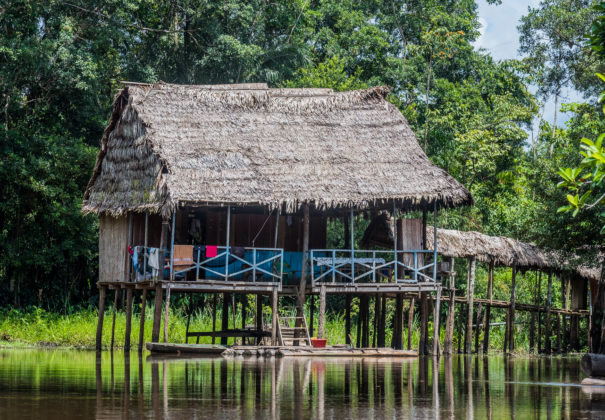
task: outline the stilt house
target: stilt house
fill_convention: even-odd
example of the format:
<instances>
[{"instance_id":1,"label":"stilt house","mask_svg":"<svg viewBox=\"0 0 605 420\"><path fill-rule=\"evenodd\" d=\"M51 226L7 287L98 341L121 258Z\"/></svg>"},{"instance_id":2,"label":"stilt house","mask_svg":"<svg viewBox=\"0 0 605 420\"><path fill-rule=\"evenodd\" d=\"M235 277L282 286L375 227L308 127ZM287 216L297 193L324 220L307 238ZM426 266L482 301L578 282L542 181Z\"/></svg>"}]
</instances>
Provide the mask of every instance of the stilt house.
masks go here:
<instances>
[{"instance_id":1,"label":"stilt house","mask_svg":"<svg viewBox=\"0 0 605 420\"><path fill-rule=\"evenodd\" d=\"M382 87L340 93L327 89L274 89L262 84L196 86L128 83L115 98L110 121L104 134L94 171L83 200L83 211L100 215L99 262L99 286L149 288L171 292L276 294L304 294L349 293L398 293L438 290L438 247L427 248L426 234L427 212L473 203L470 193L446 172L430 162L400 111L385 99L389 89ZM352 220L362 214L373 215L386 211L392 221L405 212L422 211L425 216L416 223L396 222L391 249L356 249ZM345 249L327 249L327 225L330 218L344 218L348 227Z\"/></svg>"}]
</instances>

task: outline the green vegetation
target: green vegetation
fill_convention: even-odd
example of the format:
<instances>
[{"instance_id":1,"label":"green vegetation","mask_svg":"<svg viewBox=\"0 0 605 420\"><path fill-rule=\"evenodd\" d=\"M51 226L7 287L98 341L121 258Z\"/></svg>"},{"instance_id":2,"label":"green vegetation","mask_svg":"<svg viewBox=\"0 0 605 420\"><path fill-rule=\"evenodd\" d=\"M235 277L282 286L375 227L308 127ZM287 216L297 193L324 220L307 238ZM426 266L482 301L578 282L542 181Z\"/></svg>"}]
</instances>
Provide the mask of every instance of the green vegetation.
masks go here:
<instances>
[{"instance_id":1,"label":"green vegetation","mask_svg":"<svg viewBox=\"0 0 605 420\"><path fill-rule=\"evenodd\" d=\"M11 307L0 314L1 333L26 342L53 342L87 347L94 322L90 307L96 302L97 218L80 214L80 205L119 81L194 83L268 82L272 86L328 87L345 90L384 84L393 87L389 100L401 109L431 160L462 182L474 195L476 206L440 213L440 226L509 236L556 249L601 244L603 219L599 206L587 207L573 219L556 211L569 203L564 190L557 188L559 168L580 167L579 143L584 137L596 143L605 129L605 122L596 98L602 87L593 73L603 71L603 27L604 3L591 0L544 0L520 21L520 60L494 60L487 51L473 47L479 35L477 4L471 0L274 1L126 0L33 1L17 0L0 6L0 297L0 307ZM543 102L552 97L559 104L565 88L573 88L585 95L585 101L555 107L570 116L564 125L549 124L540 113ZM342 337L337 327L343 308L341 300L329 301L331 337ZM503 272L495 280L495 295L507 300L509 275ZM533 302L535 290L519 291L518 302ZM477 293L483 293L487 283L485 271L478 271ZM182 316L174 312L175 334L182 336ZM525 314L519 314L525 337L529 329ZM341 242L331 230L329 241ZM494 322L504 317L495 311ZM201 314L196 322L208 322Z\"/></svg>"}]
</instances>

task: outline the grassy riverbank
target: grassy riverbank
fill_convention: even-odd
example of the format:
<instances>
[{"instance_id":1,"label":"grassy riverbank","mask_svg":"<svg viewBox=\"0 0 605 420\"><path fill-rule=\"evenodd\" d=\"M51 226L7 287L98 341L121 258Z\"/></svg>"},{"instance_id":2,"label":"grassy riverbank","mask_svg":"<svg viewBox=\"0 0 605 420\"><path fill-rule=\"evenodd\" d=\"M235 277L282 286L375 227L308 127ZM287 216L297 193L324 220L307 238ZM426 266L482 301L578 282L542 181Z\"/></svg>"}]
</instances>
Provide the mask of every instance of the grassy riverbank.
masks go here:
<instances>
[{"instance_id":1,"label":"grassy riverbank","mask_svg":"<svg viewBox=\"0 0 605 420\"><path fill-rule=\"evenodd\" d=\"M97 320L97 311L86 309L76 310L68 315L53 313L37 308L26 312L8 309L0 312L0 347L66 347L88 349L94 349ZM186 326L186 315L181 309L172 310L169 319L169 342L184 342ZM329 344L345 343L344 315L327 315L326 328ZM210 311L195 312L191 319L190 331L212 331L212 317ZM123 346L125 327L125 313L117 310L115 324L115 345L118 349ZM105 312L103 335L103 346L109 348L111 340L112 311ZM132 321L131 345L135 348L138 343L140 320L139 313L134 313ZM145 327L145 341L151 341L153 305L146 310ZM417 328L412 337L413 346L417 345L419 334ZM217 317L216 329L221 330L221 315L219 310ZM265 325L270 325L270 309L264 316ZM237 327L241 326L241 316L238 312L235 320ZM200 343L211 343L211 338L201 338ZM387 329L387 343L390 342L391 332ZM247 324L253 324L253 319L250 315ZM407 342L407 335L404 331L404 342ZM233 329L233 321L231 317L229 323ZM356 340L355 327L352 340ZM315 319L315 332L317 327L317 319ZM233 344L233 339L229 339L229 344Z\"/></svg>"}]
</instances>

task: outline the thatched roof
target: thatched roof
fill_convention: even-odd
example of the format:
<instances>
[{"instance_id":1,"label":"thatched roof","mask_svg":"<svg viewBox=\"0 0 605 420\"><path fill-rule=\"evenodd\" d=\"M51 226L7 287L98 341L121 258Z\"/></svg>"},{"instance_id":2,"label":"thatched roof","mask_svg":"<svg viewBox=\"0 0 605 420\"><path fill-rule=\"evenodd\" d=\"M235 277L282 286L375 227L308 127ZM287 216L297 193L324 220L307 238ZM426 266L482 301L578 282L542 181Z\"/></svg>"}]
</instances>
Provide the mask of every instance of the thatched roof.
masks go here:
<instances>
[{"instance_id":1,"label":"thatched roof","mask_svg":"<svg viewBox=\"0 0 605 420\"><path fill-rule=\"evenodd\" d=\"M475 256L479 261L487 263L493 262L495 265L512 267L515 263L520 270L535 269L552 270L556 272L565 272L572 273L589 280L598 280L601 272L600 264L603 259L601 255L595 255L591 262L587 262L587 255L571 254L555 250L545 250L533 244L501 236L490 236L474 231L461 231L445 229L437 229L438 253L447 257L463 258ZM433 227L427 227L427 240L429 249L433 248L434 236Z\"/></svg>"},{"instance_id":2,"label":"thatched roof","mask_svg":"<svg viewBox=\"0 0 605 420\"><path fill-rule=\"evenodd\" d=\"M304 202L321 209L355 206L359 208L390 208L394 202L402 209L432 208L434 201L441 208L473 203L470 193L450 175L430 162L399 110L384 99L389 90L383 87L339 93L326 89L269 89L265 84L200 86L161 84L152 85L130 84L117 95L110 123L103 138L96 166L84 198L83 211L119 215L131 210L138 211L148 210L169 214L175 206L188 204L219 205L223 204L281 206L287 211L294 211Z\"/></svg>"}]
</instances>

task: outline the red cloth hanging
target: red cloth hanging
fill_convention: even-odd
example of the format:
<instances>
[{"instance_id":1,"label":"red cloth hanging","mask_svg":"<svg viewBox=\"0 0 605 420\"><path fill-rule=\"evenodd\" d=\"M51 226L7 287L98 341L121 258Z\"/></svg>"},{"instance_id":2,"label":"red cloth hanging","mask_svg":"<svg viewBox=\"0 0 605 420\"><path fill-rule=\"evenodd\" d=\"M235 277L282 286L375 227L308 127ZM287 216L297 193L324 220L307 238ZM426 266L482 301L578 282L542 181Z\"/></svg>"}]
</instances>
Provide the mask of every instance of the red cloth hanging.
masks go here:
<instances>
[{"instance_id":1,"label":"red cloth hanging","mask_svg":"<svg viewBox=\"0 0 605 420\"><path fill-rule=\"evenodd\" d=\"M216 246L208 245L210 246L206 246L206 258L212 258L217 256L218 254L218 247Z\"/></svg>"}]
</instances>

